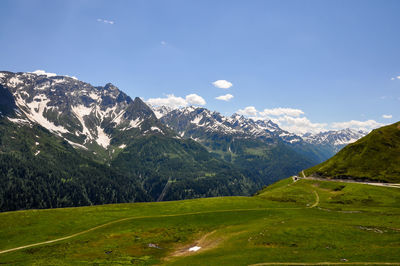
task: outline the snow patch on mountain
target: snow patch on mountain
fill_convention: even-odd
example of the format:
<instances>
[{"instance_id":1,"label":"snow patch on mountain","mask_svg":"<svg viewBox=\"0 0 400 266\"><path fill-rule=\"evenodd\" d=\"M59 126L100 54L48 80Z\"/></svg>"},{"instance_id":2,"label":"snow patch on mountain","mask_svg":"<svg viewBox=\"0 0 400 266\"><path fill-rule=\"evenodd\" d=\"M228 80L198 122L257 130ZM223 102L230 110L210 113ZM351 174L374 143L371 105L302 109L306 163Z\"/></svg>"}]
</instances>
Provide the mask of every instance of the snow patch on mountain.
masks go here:
<instances>
[{"instance_id":1,"label":"snow patch on mountain","mask_svg":"<svg viewBox=\"0 0 400 266\"><path fill-rule=\"evenodd\" d=\"M132 138L147 134L166 134L165 127L156 118L151 109L138 98L133 100L113 85L109 83L104 86L95 87L89 84L67 76L57 76L53 73L38 71L34 73L16 73L0 71L0 83L13 95L16 106L14 115L9 115L9 120L14 123L32 125L36 123L68 141L72 145L77 148L86 148L85 145L95 143L104 148L109 148L112 139L117 136L120 141L128 141ZM145 120L152 130L145 133L141 126ZM134 128L138 129L122 136L118 133Z\"/></svg>"},{"instance_id":2,"label":"snow patch on mountain","mask_svg":"<svg viewBox=\"0 0 400 266\"><path fill-rule=\"evenodd\" d=\"M157 131L162 133L162 130L160 128L152 126L151 129L153 131Z\"/></svg>"},{"instance_id":3,"label":"snow patch on mountain","mask_svg":"<svg viewBox=\"0 0 400 266\"><path fill-rule=\"evenodd\" d=\"M17 77L14 77L10 78L7 85L14 88L19 85L22 84L23 84L23 80L22 80Z\"/></svg>"},{"instance_id":4,"label":"snow patch on mountain","mask_svg":"<svg viewBox=\"0 0 400 266\"><path fill-rule=\"evenodd\" d=\"M9 120L14 123L24 125L28 125L30 126L31 124L29 120L17 118L13 118L7 117L8 119Z\"/></svg>"},{"instance_id":5,"label":"snow patch on mountain","mask_svg":"<svg viewBox=\"0 0 400 266\"><path fill-rule=\"evenodd\" d=\"M84 119L84 117L89 115L92 111L92 108L85 107L84 105L80 105L76 106L72 106L72 111L81 124L82 128L82 133L91 139L93 139L92 135L90 131L86 126ZM87 138L86 137L85 143L87 142Z\"/></svg>"},{"instance_id":6,"label":"snow patch on mountain","mask_svg":"<svg viewBox=\"0 0 400 266\"><path fill-rule=\"evenodd\" d=\"M16 94L16 104L24 114L28 117L28 119L37 123L51 131L59 135L62 133L66 133L69 131L62 126L58 126L48 120L43 116L43 112L47 109L47 104L50 100L43 94L35 96L34 100L32 102L28 103L25 102L20 95Z\"/></svg>"},{"instance_id":7,"label":"snow patch on mountain","mask_svg":"<svg viewBox=\"0 0 400 266\"><path fill-rule=\"evenodd\" d=\"M96 142L101 146L105 148L106 148L110 145L111 139L104 131L100 126L97 126L97 137Z\"/></svg>"}]
</instances>

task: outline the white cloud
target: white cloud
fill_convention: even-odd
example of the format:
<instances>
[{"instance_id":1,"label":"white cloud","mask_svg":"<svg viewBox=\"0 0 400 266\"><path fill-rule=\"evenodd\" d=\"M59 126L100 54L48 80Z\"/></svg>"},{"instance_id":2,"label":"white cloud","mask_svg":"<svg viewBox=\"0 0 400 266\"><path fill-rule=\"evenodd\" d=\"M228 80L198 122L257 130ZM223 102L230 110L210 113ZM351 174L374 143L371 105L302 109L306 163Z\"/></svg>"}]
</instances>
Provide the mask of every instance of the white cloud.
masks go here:
<instances>
[{"instance_id":1,"label":"white cloud","mask_svg":"<svg viewBox=\"0 0 400 266\"><path fill-rule=\"evenodd\" d=\"M200 96L196 94L190 94L185 97L186 98L180 97L178 97L172 94L170 94L163 98L151 98L146 101L149 104L155 106L168 106L174 108L184 107L192 104L193 105L205 105L206 101Z\"/></svg>"},{"instance_id":2,"label":"white cloud","mask_svg":"<svg viewBox=\"0 0 400 266\"><path fill-rule=\"evenodd\" d=\"M369 131L375 128L377 128L383 126L384 124L377 122L374 120L359 121L355 120L350 120L352 121L340 122L336 122L332 123L332 128L337 129L351 128L361 130Z\"/></svg>"},{"instance_id":3,"label":"white cloud","mask_svg":"<svg viewBox=\"0 0 400 266\"><path fill-rule=\"evenodd\" d=\"M305 116L303 111L299 109L287 108L264 109L264 111L258 111L254 106L249 106L243 109L240 109L236 112L255 120L270 120L279 125L282 129L300 135L310 132L311 133L317 133L334 129L335 130L349 128L368 131L385 125L374 120L358 121L354 120L342 122L324 123L316 123L312 122Z\"/></svg>"},{"instance_id":4,"label":"white cloud","mask_svg":"<svg viewBox=\"0 0 400 266\"><path fill-rule=\"evenodd\" d=\"M101 22L107 24L113 25L115 22L110 20L107 20L99 18L99 19L96 20L99 22Z\"/></svg>"},{"instance_id":5,"label":"white cloud","mask_svg":"<svg viewBox=\"0 0 400 266\"><path fill-rule=\"evenodd\" d=\"M400 74L399 76L393 77L392 76L391 80L400 79Z\"/></svg>"},{"instance_id":6,"label":"white cloud","mask_svg":"<svg viewBox=\"0 0 400 266\"><path fill-rule=\"evenodd\" d=\"M227 95L222 95L215 98L215 99L224 101L228 101L232 99L233 98L235 97L231 94L225 94Z\"/></svg>"},{"instance_id":7,"label":"white cloud","mask_svg":"<svg viewBox=\"0 0 400 266\"><path fill-rule=\"evenodd\" d=\"M48 77L53 77L58 75L55 73L50 73L43 70L36 70L32 72L31 73L39 75L46 75Z\"/></svg>"},{"instance_id":8,"label":"white cloud","mask_svg":"<svg viewBox=\"0 0 400 266\"><path fill-rule=\"evenodd\" d=\"M215 87L224 89L228 89L234 85L230 82L226 80L218 80L211 83L215 86Z\"/></svg>"},{"instance_id":9,"label":"white cloud","mask_svg":"<svg viewBox=\"0 0 400 266\"><path fill-rule=\"evenodd\" d=\"M182 107L187 105L187 103L185 99L181 97L177 97L172 94L171 95L167 95L167 97L165 98L151 98L146 101L148 103L151 105L156 106L167 106L171 107L176 108Z\"/></svg>"},{"instance_id":10,"label":"white cloud","mask_svg":"<svg viewBox=\"0 0 400 266\"><path fill-rule=\"evenodd\" d=\"M322 131L326 131L327 123L312 123L308 118L304 117L293 117L286 115L275 118L270 119L275 123L276 123L283 129L296 134L300 134L301 135L309 132L313 133L317 133Z\"/></svg>"},{"instance_id":11,"label":"white cloud","mask_svg":"<svg viewBox=\"0 0 400 266\"><path fill-rule=\"evenodd\" d=\"M304 114L304 112L303 111L299 109L287 108L274 108L272 109L264 109L264 111L259 113L263 116L279 116L286 115L292 117L299 117L299 116Z\"/></svg>"},{"instance_id":12,"label":"white cloud","mask_svg":"<svg viewBox=\"0 0 400 266\"><path fill-rule=\"evenodd\" d=\"M304 117L299 117L305 113L301 109L287 108L281 108L265 109L262 111L257 111L255 107L251 106L246 107L246 108L238 110L237 113L244 115L255 120L270 120L279 125L282 129L298 134L303 134L309 132L315 133L326 130L327 123L312 123L308 118Z\"/></svg>"},{"instance_id":13,"label":"white cloud","mask_svg":"<svg viewBox=\"0 0 400 266\"><path fill-rule=\"evenodd\" d=\"M382 114L382 118L387 119L391 119L392 117L392 115L388 115L384 114L383 116Z\"/></svg>"},{"instance_id":14,"label":"white cloud","mask_svg":"<svg viewBox=\"0 0 400 266\"><path fill-rule=\"evenodd\" d=\"M240 109L236 112L239 114L252 117L257 117L258 112L254 106L249 106L242 109Z\"/></svg>"},{"instance_id":15,"label":"white cloud","mask_svg":"<svg viewBox=\"0 0 400 266\"><path fill-rule=\"evenodd\" d=\"M206 101L200 96L196 94L191 94L187 95L185 99L188 104L201 105L205 105L206 103Z\"/></svg>"},{"instance_id":16,"label":"white cloud","mask_svg":"<svg viewBox=\"0 0 400 266\"><path fill-rule=\"evenodd\" d=\"M167 42L163 41L159 42L162 43L160 44L164 46L167 45Z\"/></svg>"}]
</instances>

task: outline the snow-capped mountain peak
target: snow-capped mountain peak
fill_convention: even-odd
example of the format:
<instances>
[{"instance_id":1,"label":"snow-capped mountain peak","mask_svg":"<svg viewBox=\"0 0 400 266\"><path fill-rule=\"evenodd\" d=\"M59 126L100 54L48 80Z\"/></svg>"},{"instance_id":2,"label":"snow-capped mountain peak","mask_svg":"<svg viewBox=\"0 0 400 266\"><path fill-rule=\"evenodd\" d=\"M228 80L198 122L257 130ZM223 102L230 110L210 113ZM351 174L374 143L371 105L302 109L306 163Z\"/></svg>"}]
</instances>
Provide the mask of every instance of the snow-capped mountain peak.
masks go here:
<instances>
[{"instance_id":1,"label":"snow-capped mountain peak","mask_svg":"<svg viewBox=\"0 0 400 266\"><path fill-rule=\"evenodd\" d=\"M104 87L100 86L95 87L87 83L80 81L75 78L64 76L49 75L41 73L22 73L0 72L0 89L11 94L17 110L14 115L9 117L10 121L22 123L36 123L65 139L74 146L83 148L88 145L95 144L108 149L114 137L128 131L133 135L144 134L164 134L169 131L160 123L151 109L139 98L132 99L109 82Z\"/></svg>"},{"instance_id":2,"label":"snow-capped mountain peak","mask_svg":"<svg viewBox=\"0 0 400 266\"><path fill-rule=\"evenodd\" d=\"M216 134L235 137L260 139L265 140L277 139L289 144L306 143L313 145L327 145L331 146L333 151L336 152L346 145L355 141L367 134L367 132L352 130L354 129L347 129L323 132L316 134L307 133L302 136L283 130L275 123L270 120L254 120L235 113L228 117L226 117L217 112L213 112L203 107L195 107L191 106L177 109L162 106L160 107L152 107L154 111L164 124L178 132L183 137L197 139Z\"/></svg>"},{"instance_id":3,"label":"snow-capped mountain peak","mask_svg":"<svg viewBox=\"0 0 400 266\"><path fill-rule=\"evenodd\" d=\"M346 145L352 143L356 141L362 137L368 134L368 132L364 131L347 128L348 129L334 130L322 132L317 134L313 134L307 133L302 136L305 141L312 144L325 145L329 145L334 146L340 149Z\"/></svg>"},{"instance_id":4,"label":"snow-capped mountain peak","mask_svg":"<svg viewBox=\"0 0 400 266\"><path fill-rule=\"evenodd\" d=\"M191 106L178 109L169 109L165 107L153 107L154 112L162 114L161 118L160 118L163 123L176 131L183 137L189 137L195 139L200 139L203 137L217 134L221 136L229 136L243 138L250 138L273 139L279 137L280 133L282 136L282 140L287 141L291 143L301 141L301 138L283 130L276 124L271 121L254 120L245 117L236 113L229 117L223 116L218 112L209 110L205 108Z\"/></svg>"}]
</instances>

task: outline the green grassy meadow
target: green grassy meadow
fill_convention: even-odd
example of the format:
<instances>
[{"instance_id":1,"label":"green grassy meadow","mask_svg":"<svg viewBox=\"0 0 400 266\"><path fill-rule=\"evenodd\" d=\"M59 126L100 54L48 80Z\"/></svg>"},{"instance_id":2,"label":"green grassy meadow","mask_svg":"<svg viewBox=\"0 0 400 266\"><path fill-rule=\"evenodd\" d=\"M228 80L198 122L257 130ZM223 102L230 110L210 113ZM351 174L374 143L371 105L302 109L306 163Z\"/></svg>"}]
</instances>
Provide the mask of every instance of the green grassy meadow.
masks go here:
<instances>
[{"instance_id":1,"label":"green grassy meadow","mask_svg":"<svg viewBox=\"0 0 400 266\"><path fill-rule=\"evenodd\" d=\"M65 240L0 254L0 264L21 265L203 265L244 265L285 262L309 263L330 262L332 266L336 263L397 262L400 264L400 189L327 181L301 180L295 183L290 179L285 179L270 186L251 197L226 197L152 203L116 204L99 206L41 210L31 210L0 213L0 251L72 235L102 225L106 225ZM189 253L188 249L196 245L202 248L198 251Z\"/></svg>"}]
</instances>

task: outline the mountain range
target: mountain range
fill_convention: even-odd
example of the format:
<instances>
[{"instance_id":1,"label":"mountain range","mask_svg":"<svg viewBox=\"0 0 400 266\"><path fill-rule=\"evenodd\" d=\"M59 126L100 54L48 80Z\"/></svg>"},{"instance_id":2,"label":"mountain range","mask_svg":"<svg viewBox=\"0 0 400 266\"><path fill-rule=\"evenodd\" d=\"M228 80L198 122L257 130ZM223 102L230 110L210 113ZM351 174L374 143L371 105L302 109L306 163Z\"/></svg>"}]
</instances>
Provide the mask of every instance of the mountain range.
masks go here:
<instances>
[{"instance_id":1,"label":"mountain range","mask_svg":"<svg viewBox=\"0 0 400 266\"><path fill-rule=\"evenodd\" d=\"M350 129L334 130L316 133L318 134L307 133L300 136L282 129L275 123L270 120L254 120L235 113L229 117L224 116L217 112L213 112L205 108L191 106L178 109L174 109L166 106L151 106L156 115L164 124L173 129L182 137L197 139L201 139L205 135L216 134L244 138L248 138L264 140L273 139L279 139L287 144L311 144L316 146L325 147L329 150L332 155L348 144L354 142L369 133L365 131Z\"/></svg>"},{"instance_id":2,"label":"mountain range","mask_svg":"<svg viewBox=\"0 0 400 266\"><path fill-rule=\"evenodd\" d=\"M330 157L344 145L365 133L351 130L335 131L312 135L298 136L282 129L272 121L255 121L236 114L226 117L204 108L192 107L173 109L166 107L150 107L139 98L132 99L113 85L94 86L71 77L42 74L1 71L0 79L0 210L11 210L25 208L43 208L73 206L121 202L169 200L228 195L250 195L263 186L321 162Z\"/></svg>"}]
</instances>

